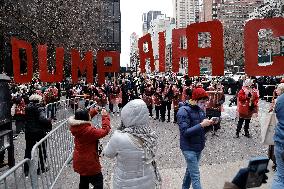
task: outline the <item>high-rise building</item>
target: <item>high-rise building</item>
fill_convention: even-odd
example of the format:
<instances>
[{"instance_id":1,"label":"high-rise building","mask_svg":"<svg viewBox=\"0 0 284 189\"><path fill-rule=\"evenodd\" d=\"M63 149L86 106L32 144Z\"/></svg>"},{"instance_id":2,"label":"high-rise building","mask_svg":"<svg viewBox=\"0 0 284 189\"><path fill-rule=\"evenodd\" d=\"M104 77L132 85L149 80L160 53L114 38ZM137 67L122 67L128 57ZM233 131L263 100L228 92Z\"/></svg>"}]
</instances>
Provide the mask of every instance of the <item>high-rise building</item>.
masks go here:
<instances>
[{"instance_id":1,"label":"high-rise building","mask_svg":"<svg viewBox=\"0 0 284 189\"><path fill-rule=\"evenodd\" d=\"M102 35L101 44L100 44L102 49L109 51L121 51L121 19L120 4L120 0L106 0L105 2L104 0L104 5L102 6L103 10L103 15L101 15L100 23L100 31Z\"/></svg>"},{"instance_id":2,"label":"high-rise building","mask_svg":"<svg viewBox=\"0 0 284 189\"><path fill-rule=\"evenodd\" d=\"M142 18L143 26L142 24L142 29L143 35L147 34L148 30L150 29L150 25L151 21L157 18L159 14L160 15L162 14L161 11L150 11L147 13L143 13Z\"/></svg>"},{"instance_id":3,"label":"high-rise building","mask_svg":"<svg viewBox=\"0 0 284 189\"><path fill-rule=\"evenodd\" d=\"M173 10L175 21L176 19L176 27L179 28L184 28L191 24L192 23L199 22L199 14L200 10L199 4L199 0L173 0L173 4L174 10Z\"/></svg>"},{"instance_id":4,"label":"high-rise building","mask_svg":"<svg viewBox=\"0 0 284 189\"><path fill-rule=\"evenodd\" d=\"M134 32L133 32L130 37L130 67L135 68L136 66L135 64L138 62L137 59L139 52L138 46L138 42L139 36Z\"/></svg>"},{"instance_id":5,"label":"high-rise building","mask_svg":"<svg viewBox=\"0 0 284 189\"><path fill-rule=\"evenodd\" d=\"M254 11L255 8L259 6L263 3L263 0L224 0L223 2L217 3L216 10L216 14L217 12L216 18L222 22L224 27L225 28L229 28L233 29L242 30L244 27L245 21L249 18L249 14Z\"/></svg>"}]
</instances>

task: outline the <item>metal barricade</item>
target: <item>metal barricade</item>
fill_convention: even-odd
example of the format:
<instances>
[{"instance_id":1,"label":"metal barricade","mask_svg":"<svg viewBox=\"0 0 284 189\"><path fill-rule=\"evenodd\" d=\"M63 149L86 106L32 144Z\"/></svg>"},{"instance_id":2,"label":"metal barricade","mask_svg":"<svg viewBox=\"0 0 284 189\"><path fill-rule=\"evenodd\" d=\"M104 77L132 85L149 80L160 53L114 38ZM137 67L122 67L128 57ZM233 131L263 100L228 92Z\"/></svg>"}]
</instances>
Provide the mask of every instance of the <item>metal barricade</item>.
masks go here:
<instances>
[{"instance_id":1,"label":"metal barricade","mask_svg":"<svg viewBox=\"0 0 284 189\"><path fill-rule=\"evenodd\" d=\"M52 124L58 124L62 122L63 121L67 120L70 116L74 114L75 110L75 103L73 102L72 104L72 101L75 101L75 99L65 99L67 100L63 100L56 102L47 104L45 109L46 113L46 117L49 118L53 119L56 118L55 122ZM73 105L74 107L72 107Z\"/></svg>"},{"instance_id":2,"label":"metal barricade","mask_svg":"<svg viewBox=\"0 0 284 189\"><path fill-rule=\"evenodd\" d=\"M24 160L20 162L15 166L2 175L0 177L0 188L9 189L13 188L14 189L31 189L32 187L31 177L25 176L24 169L24 165L26 162L29 166L30 164L30 159L24 159Z\"/></svg>"},{"instance_id":3,"label":"metal barricade","mask_svg":"<svg viewBox=\"0 0 284 189\"><path fill-rule=\"evenodd\" d=\"M61 173L65 167L72 157L74 148L74 140L66 120L53 130L33 147L32 152L32 156L30 164L30 173L33 186L34 189L43 188L52 188L55 184Z\"/></svg>"}]
</instances>

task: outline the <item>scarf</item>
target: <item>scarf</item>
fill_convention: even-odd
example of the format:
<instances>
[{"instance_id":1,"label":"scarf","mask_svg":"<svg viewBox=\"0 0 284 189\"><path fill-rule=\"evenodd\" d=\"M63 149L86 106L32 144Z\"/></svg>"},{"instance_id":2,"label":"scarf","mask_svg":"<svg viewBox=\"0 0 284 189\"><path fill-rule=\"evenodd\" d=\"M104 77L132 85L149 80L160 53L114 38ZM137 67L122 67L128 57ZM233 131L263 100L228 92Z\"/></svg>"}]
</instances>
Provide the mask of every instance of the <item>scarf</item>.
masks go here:
<instances>
[{"instance_id":1,"label":"scarf","mask_svg":"<svg viewBox=\"0 0 284 189\"><path fill-rule=\"evenodd\" d=\"M161 176L158 169L157 165L155 161L155 154L157 150L157 138L158 138L155 132L151 130L150 126L148 125L137 125L129 127L125 127L122 122L120 126L118 129L124 133L127 133L132 135L138 138L143 142L142 147L145 153L145 156L146 164L150 164L151 163L154 169L156 180L155 185L156 183L156 188L159 189L161 188Z\"/></svg>"}]
</instances>

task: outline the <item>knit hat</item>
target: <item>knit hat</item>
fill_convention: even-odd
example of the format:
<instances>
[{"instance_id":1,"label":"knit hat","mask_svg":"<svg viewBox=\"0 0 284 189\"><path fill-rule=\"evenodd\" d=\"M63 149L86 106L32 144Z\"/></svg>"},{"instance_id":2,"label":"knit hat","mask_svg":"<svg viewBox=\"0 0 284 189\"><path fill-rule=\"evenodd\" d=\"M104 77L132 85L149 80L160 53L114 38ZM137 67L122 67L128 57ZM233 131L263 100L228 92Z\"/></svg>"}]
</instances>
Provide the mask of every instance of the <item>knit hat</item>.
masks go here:
<instances>
[{"instance_id":1,"label":"knit hat","mask_svg":"<svg viewBox=\"0 0 284 189\"><path fill-rule=\"evenodd\" d=\"M194 90L193 88L192 96L192 100L198 100L208 98L208 95L206 91L202 88L195 88Z\"/></svg>"},{"instance_id":2,"label":"knit hat","mask_svg":"<svg viewBox=\"0 0 284 189\"><path fill-rule=\"evenodd\" d=\"M282 78L280 82L280 83L284 83L284 78Z\"/></svg>"}]
</instances>

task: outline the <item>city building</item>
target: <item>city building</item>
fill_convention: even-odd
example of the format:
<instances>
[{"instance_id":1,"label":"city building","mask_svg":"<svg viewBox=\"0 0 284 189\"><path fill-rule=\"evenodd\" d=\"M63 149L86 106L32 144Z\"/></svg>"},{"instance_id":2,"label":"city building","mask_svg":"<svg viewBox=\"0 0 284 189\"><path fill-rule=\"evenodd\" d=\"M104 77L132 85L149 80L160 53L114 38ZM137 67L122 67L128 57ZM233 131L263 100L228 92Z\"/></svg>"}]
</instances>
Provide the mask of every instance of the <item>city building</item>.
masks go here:
<instances>
[{"instance_id":1,"label":"city building","mask_svg":"<svg viewBox=\"0 0 284 189\"><path fill-rule=\"evenodd\" d=\"M161 11L150 11L147 13L143 13L142 18L143 25L142 26L142 31L143 35L147 34L149 29L150 29L150 25L151 21L157 18L159 16L157 15L162 15Z\"/></svg>"},{"instance_id":2,"label":"city building","mask_svg":"<svg viewBox=\"0 0 284 189\"><path fill-rule=\"evenodd\" d=\"M136 70L136 66L139 67L138 63L139 63L137 59L138 59L139 53L138 44L139 36L134 32L133 32L130 37L130 53L129 58L130 56L130 67L135 68Z\"/></svg>"},{"instance_id":3,"label":"city building","mask_svg":"<svg viewBox=\"0 0 284 189\"><path fill-rule=\"evenodd\" d=\"M170 58L171 47L172 31L175 27L175 20L172 18L168 17L164 14L160 14L162 15L158 15L156 19L152 20L150 24L150 28L148 31L149 34L151 34L152 43L153 49L153 53L155 62L156 70L160 69L159 68L158 66L159 64L159 33L165 31L166 45L166 60L168 60L167 67L168 68L169 68Z\"/></svg>"},{"instance_id":4,"label":"city building","mask_svg":"<svg viewBox=\"0 0 284 189\"><path fill-rule=\"evenodd\" d=\"M249 14L254 11L255 8L259 6L263 3L263 0L224 0L221 2L217 2L217 6L213 7L216 8L216 14L217 12L216 18L222 22L224 28L228 28L232 29L243 30L245 22L249 17Z\"/></svg>"},{"instance_id":5,"label":"city building","mask_svg":"<svg viewBox=\"0 0 284 189\"><path fill-rule=\"evenodd\" d=\"M99 31L102 37L103 38L99 40L100 42L101 49L103 49L109 51L116 51L121 52L121 19L120 4L120 0L105 0L103 6L101 6L104 10L102 11L103 15L100 16L103 19L99 19L100 25L100 31Z\"/></svg>"},{"instance_id":6,"label":"city building","mask_svg":"<svg viewBox=\"0 0 284 189\"><path fill-rule=\"evenodd\" d=\"M191 24L192 23L199 22L199 15L200 9L199 4L199 0L173 0L173 5L174 11L173 9L174 16L176 23L176 28L184 28Z\"/></svg>"}]
</instances>

